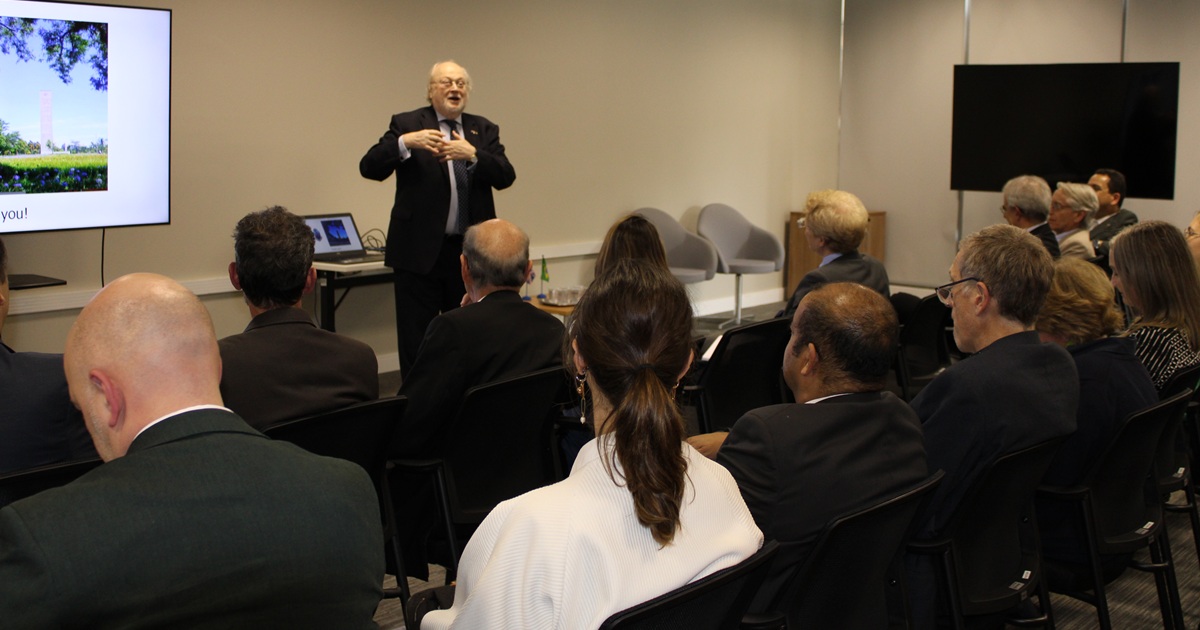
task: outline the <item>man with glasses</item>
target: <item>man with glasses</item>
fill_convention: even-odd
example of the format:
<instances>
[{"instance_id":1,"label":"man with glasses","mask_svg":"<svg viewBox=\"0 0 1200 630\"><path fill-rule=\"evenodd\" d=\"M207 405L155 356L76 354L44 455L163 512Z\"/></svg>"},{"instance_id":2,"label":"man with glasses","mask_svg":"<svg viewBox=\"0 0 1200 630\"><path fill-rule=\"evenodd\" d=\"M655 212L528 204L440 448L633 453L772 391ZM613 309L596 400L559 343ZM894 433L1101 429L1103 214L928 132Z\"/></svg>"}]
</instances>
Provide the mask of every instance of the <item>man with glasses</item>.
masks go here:
<instances>
[{"instance_id":1,"label":"man with glasses","mask_svg":"<svg viewBox=\"0 0 1200 630\"><path fill-rule=\"evenodd\" d=\"M972 355L950 366L923 389L911 403L921 420L930 470L944 469L946 475L917 519L919 536L936 536L947 525L970 486L998 457L1074 432L1080 385L1075 365L1067 351L1054 343L1042 343L1033 328L1054 276L1052 258L1037 238L1014 226L994 225L966 237L950 268L950 282L935 289L940 300L952 309L954 340L960 349ZM931 627L934 606L932 568L924 559L910 559L908 563L915 627Z\"/></svg>"},{"instance_id":2,"label":"man with glasses","mask_svg":"<svg viewBox=\"0 0 1200 630\"><path fill-rule=\"evenodd\" d=\"M1097 196L1092 188L1085 184L1064 182L1059 182L1052 196L1051 209L1048 219L1048 225L1055 233L1062 257L1076 257L1089 260L1095 257L1088 226L1098 207Z\"/></svg>"},{"instance_id":3,"label":"man with glasses","mask_svg":"<svg viewBox=\"0 0 1200 630\"><path fill-rule=\"evenodd\" d=\"M1008 181L1003 188L1003 201L1000 209L1003 217L1008 224L1023 229L1039 238L1052 257L1056 259L1060 256L1059 245L1054 233L1047 223L1051 205L1051 189L1043 178L1032 175L1021 175Z\"/></svg>"},{"instance_id":4,"label":"man with glasses","mask_svg":"<svg viewBox=\"0 0 1200 630\"><path fill-rule=\"evenodd\" d=\"M464 113L472 85L468 72L454 61L442 61L432 67L427 88L429 106L393 116L388 131L360 160L360 172L363 177L382 182L395 173L396 191L386 242L386 263L394 272L397 335L402 375L407 376L429 323L438 314L458 307L465 293L459 267L463 235L468 226L496 217L492 191L505 189L515 181L515 172L500 141L498 126L485 118Z\"/></svg>"}]
</instances>

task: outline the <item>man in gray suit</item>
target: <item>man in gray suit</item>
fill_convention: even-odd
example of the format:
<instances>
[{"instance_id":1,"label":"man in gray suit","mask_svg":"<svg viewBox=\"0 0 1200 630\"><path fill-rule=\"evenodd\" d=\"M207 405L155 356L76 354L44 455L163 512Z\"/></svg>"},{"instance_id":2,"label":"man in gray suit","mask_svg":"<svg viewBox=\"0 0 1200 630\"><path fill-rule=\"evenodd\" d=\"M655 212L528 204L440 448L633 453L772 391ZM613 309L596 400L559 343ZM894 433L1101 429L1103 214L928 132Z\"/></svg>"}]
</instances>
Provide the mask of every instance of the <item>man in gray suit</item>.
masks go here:
<instances>
[{"instance_id":1,"label":"man in gray suit","mask_svg":"<svg viewBox=\"0 0 1200 630\"><path fill-rule=\"evenodd\" d=\"M83 309L68 336L64 363L72 401L81 411L104 464L67 485L16 502L0 510L0 618L6 628L87 628L198 627L225 628L376 628L372 618L382 592L383 542L376 494L366 472L350 462L315 456L287 443L275 442L255 431L222 405L219 391L220 359L211 320L197 297L167 277L137 273L111 282Z\"/></svg>"},{"instance_id":2,"label":"man in gray suit","mask_svg":"<svg viewBox=\"0 0 1200 630\"><path fill-rule=\"evenodd\" d=\"M791 317L796 311L800 302L807 293L827 283L840 282L858 283L876 291L886 298L890 295L889 278L883 264L869 255L861 254L858 250L867 233L869 215L863 203L853 193L837 190L822 190L809 194L805 211L800 221L809 248L823 259L820 266L803 277L781 316Z\"/></svg>"},{"instance_id":3,"label":"man in gray suit","mask_svg":"<svg viewBox=\"0 0 1200 630\"><path fill-rule=\"evenodd\" d=\"M246 215L237 225L234 234L235 261L229 264L229 277L234 288L241 290L252 317L244 332L219 340L222 363L221 392L226 406L242 416L252 427L262 430L275 424L379 398L377 359L371 347L359 341L318 328L299 304L303 295L311 291L316 281L316 271L312 266L314 235L301 218L279 206Z\"/></svg>"}]
</instances>

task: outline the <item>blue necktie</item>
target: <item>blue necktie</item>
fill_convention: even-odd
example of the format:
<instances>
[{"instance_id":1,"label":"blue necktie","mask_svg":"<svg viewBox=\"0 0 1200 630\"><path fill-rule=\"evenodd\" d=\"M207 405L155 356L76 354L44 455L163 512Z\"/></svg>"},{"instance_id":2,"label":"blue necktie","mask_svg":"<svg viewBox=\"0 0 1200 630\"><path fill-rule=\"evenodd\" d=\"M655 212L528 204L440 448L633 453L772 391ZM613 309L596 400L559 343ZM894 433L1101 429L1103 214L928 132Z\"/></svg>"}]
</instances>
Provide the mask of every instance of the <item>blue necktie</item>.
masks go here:
<instances>
[{"instance_id":1,"label":"blue necktie","mask_svg":"<svg viewBox=\"0 0 1200 630\"><path fill-rule=\"evenodd\" d=\"M455 178L457 193L457 212L455 224L455 232L462 235L470 225L469 208L468 166L466 160L454 160L451 162ZM447 119L446 121L450 130L452 140L454 132L459 130L458 122Z\"/></svg>"}]
</instances>

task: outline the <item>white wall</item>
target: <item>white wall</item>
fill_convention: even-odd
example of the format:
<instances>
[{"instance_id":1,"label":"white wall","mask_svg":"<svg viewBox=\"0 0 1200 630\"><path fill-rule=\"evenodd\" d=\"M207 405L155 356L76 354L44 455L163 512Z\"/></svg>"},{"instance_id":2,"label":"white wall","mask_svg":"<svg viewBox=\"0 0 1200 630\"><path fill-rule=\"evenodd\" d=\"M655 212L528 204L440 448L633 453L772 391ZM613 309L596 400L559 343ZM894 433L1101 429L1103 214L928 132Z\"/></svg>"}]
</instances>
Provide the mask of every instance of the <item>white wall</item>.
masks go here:
<instances>
[{"instance_id":1,"label":"white wall","mask_svg":"<svg viewBox=\"0 0 1200 630\"><path fill-rule=\"evenodd\" d=\"M1200 50L1191 42L1200 23L1200 3L1184 0L1129 0L1128 22L1124 21L1123 0L970 0L969 33L965 31L964 0L847 0L839 186L859 194L870 209L888 210L887 266L894 282L924 285L943 283L954 254L958 198L949 188L953 66L968 60L974 64L1120 62L1122 31L1126 35L1125 61L1181 61L1181 82L1175 200L1169 201L1130 199L1126 205L1144 219L1162 219L1183 227L1200 204L1200 183L1194 175L1200 162L1200 149L1195 141L1200 128ZM964 235L999 221L1000 193L964 193Z\"/></svg>"},{"instance_id":2,"label":"white wall","mask_svg":"<svg viewBox=\"0 0 1200 630\"><path fill-rule=\"evenodd\" d=\"M134 271L152 271L215 287L232 256L230 233L238 217L276 202L300 214L352 209L364 230L385 227L395 187L359 178L356 162L384 131L391 114L424 105L425 80L432 61L454 57L471 71L475 88L468 109L496 121L518 175L515 186L497 194L498 212L528 230L535 248L598 241L616 217L642 206L656 206L693 224L702 205L725 201L782 238L787 212L801 206L808 190L835 185L837 174L838 47L840 4L837 0L678 0L581 3L529 0L507 3L467 0L452 5L415 0L191 0L122 0L118 3L173 9L172 158L172 225L109 230L104 251L106 280ZM65 277L68 287L18 292L3 338L20 350L59 351L77 308L32 314L21 306L58 293L90 293L100 287L101 232L91 231L7 235L12 271ZM355 288L338 313L338 330L365 340L382 355L395 353L391 288ZM205 296L220 336L240 332L250 317L235 293ZM590 258L578 257L551 264L552 285L577 284L590 278ZM693 289L698 302L732 306L733 278L721 276ZM781 299L781 273L747 278L746 291L760 299Z\"/></svg>"}]
</instances>

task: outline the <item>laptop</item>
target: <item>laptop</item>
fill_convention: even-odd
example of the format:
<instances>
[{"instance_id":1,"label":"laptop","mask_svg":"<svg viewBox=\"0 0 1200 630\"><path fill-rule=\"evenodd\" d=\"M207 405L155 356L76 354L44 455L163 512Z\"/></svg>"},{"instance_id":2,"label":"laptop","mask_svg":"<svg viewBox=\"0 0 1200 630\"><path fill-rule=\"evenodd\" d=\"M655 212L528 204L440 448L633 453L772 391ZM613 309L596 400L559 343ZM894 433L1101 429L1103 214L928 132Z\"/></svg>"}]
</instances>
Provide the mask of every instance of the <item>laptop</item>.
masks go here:
<instances>
[{"instance_id":1,"label":"laptop","mask_svg":"<svg viewBox=\"0 0 1200 630\"><path fill-rule=\"evenodd\" d=\"M314 261L347 264L380 261L384 259L383 253L368 253L363 246L353 218L350 213L341 213L337 214L310 215L303 218L313 232L315 241L314 254Z\"/></svg>"}]
</instances>

